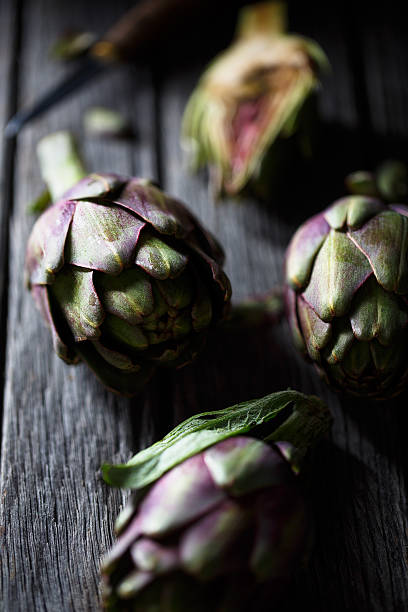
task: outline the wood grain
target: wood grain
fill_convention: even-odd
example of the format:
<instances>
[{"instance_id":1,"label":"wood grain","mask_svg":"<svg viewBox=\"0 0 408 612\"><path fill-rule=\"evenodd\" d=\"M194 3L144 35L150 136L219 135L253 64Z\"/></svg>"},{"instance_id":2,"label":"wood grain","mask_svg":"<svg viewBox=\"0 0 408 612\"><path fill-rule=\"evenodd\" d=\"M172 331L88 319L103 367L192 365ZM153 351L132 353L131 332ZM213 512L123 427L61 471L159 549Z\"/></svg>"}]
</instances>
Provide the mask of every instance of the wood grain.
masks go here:
<instances>
[{"instance_id":1,"label":"wood grain","mask_svg":"<svg viewBox=\"0 0 408 612\"><path fill-rule=\"evenodd\" d=\"M2 138L0 144L0 335L1 339L0 348L0 381L2 389L3 383L5 361L6 339L7 300L8 254L8 232L9 220L12 203L13 177L13 159L15 148L15 142ZM0 133L2 133L8 119L15 109L17 86L16 72L19 47L19 34L18 3L0 2L0 22L1 26L0 47L0 92ZM0 419L2 415L3 403L3 395L0 397Z\"/></svg>"},{"instance_id":2,"label":"wood grain","mask_svg":"<svg viewBox=\"0 0 408 612\"><path fill-rule=\"evenodd\" d=\"M52 354L50 337L23 286L24 246L33 221L26 213L26 205L42 190L34 150L40 136L63 127L81 133L81 114L87 106L100 103L123 111L132 119L137 137L131 142L80 139L89 169L142 175L160 179L165 189L187 202L202 221L213 230L223 244L236 299L281 283L284 249L296 225L343 193L344 173L380 161L381 155L404 150L408 133L406 112L408 92L405 40L396 16L385 19L371 11L369 19L350 25L348 16L330 6L318 12L290 3L292 29L318 39L331 59L332 71L324 79L319 102L324 124L314 163L300 176L289 176L287 189L267 207L250 199L214 206L205 171L195 176L188 173L179 144L179 126L185 102L206 62L226 43L231 33L215 23L212 35L192 42L188 57L170 59L153 73L125 69L99 80L28 127L18 139L14 171L14 202L10 233L7 343L0 506L0 600L5 612L22 610L81 611L99 609L99 559L112 542L112 524L127 495L107 488L101 481L98 470L103 460L122 461L192 412L214 409L289 386L323 396L336 417L331 437L319 447L307 486L316 527L316 545L309 565L297 578L282 607L287 612L307 606L316 611L402 612L408 609L407 551L408 547L407 502L406 397L383 406L337 398L293 352L285 325L210 339L208 349L195 364L153 382L143 397L131 403L103 391L86 367L68 368ZM78 0L62 4L47 0L25 0L21 17L21 58L18 75L20 105L29 103L67 69L47 59L48 44L65 26L86 24L101 33L131 2L98 2L98 11ZM0 69L8 71L15 54L12 2L0 1L1 19ZM10 82L0 93L0 125L8 111L12 95ZM0 150L2 181L6 167L3 146ZM358 45L352 37L355 29L363 33ZM2 216L0 226L2 249L5 228ZM0 213L7 216L8 197Z\"/></svg>"},{"instance_id":3,"label":"wood grain","mask_svg":"<svg viewBox=\"0 0 408 612\"><path fill-rule=\"evenodd\" d=\"M113 523L125 495L110 489L100 480L99 467L104 460L126 460L140 441L145 444L151 440L151 419L148 413L142 421L145 401L128 402L105 392L84 366L69 368L52 353L50 337L23 283L23 269L25 244L34 219L25 213L27 206L42 190L35 154L35 146L41 136L56 129L69 128L80 134L82 113L87 106L102 103L119 109L132 118L138 138L128 143L81 139L87 165L94 170L146 175L155 175L155 158L151 143L154 126L152 89L148 75L135 74L124 69L97 82L25 129L18 141L15 165L15 200L11 224L9 313L2 456L0 524L2 528L1 563L1 599L5 611L50 610L93 610L99 607L99 560L111 543ZM48 60L49 44L75 16L81 23L86 22L89 28L102 29L125 8L124 3L108 4L96 14L79 1L63 5L49 0L26 2L23 15L23 43L20 67L20 105L28 104L64 73L63 67ZM138 432L134 434L133 427L139 420Z\"/></svg>"}]
</instances>

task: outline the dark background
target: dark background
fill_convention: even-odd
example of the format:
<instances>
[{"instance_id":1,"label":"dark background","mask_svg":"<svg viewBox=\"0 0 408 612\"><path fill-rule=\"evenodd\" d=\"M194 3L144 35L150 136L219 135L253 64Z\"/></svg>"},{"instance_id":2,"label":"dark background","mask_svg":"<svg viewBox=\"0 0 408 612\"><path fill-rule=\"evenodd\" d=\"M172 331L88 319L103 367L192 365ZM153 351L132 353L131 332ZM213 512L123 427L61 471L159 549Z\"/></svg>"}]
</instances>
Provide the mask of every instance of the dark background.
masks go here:
<instances>
[{"instance_id":1,"label":"dark background","mask_svg":"<svg viewBox=\"0 0 408 612\"><path fill-rule=\"evenodd\" d=\"M206 19L202 14L163 52L159 42L154 62L147 61L136 67L124 67L95 81L27 127L15 142L2 140L0 148L0 302L1 306L0 351L3 420L0 507L0 598L4 610L93 610L99 607L99 560L112 543L112 524L127 494L109 489L100 478L99 467L103 461L124 461L192 412L219 408L289 386L324 397L335 415L332 436L319 446L308 486L316 524L316 546L309 565L297 578L284 603L285 612L306 605L317 611L403 611L408 609L407 455L406 444L407 419L406 396L383 405L334 397L292 350L285 324L256 333L252 329L238 336L226 336L214 355L210 348L196 363L175 374L167 373L153 381L143 396L130 402L103 391L86 367L69 368L52 355L50 337L23 286L24 247L34 219L26 213L27 205L42 189L34 148L44 134L64 127L75 131L89 169L153 177L168 191L185 201L225 245L227 268L237 299L281 283L284 249L297 224L344 193L344 175L355 169L372 169L386 157L407 158L408 127L408 72L407 39L402 10L392 3L364 10L352 3L331 3L318 7L310 3L289 3L290 29L316 39L326 51L333 69L323 79L319 102L321 116L320 143L313 166L289 171L285 187L268 207L253 200L214 206L205 171L194 177L186 171L179 145L179 125L185 103L206 63L232 39L235 4L218 2L217 12ZM31 103L45 90L73 68L49 60L49 46L67 26L101 33L133 3L36 0L0 1L0 127L19 108ZM117 109L131 119L136 135L132 141L107 141L83 137L81 120L84 109L98 103Z\"/></svg>"}]
</instances>

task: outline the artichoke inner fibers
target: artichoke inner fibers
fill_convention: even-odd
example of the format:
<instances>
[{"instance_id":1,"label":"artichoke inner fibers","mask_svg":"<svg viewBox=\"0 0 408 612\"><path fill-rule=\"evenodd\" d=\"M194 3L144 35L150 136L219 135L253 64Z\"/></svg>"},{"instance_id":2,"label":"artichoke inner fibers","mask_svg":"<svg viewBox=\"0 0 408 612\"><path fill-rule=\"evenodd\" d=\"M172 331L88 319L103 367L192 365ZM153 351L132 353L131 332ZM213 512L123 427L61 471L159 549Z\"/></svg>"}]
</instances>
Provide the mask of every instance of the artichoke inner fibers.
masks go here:
<instances>
[{"instance_id":1,"label":"artichoke inner fibers","mask_svg":"<svg viewBox=\"0 0 408 612\"><path fill-rule=\"evenodd\" d=\"M400 393L408 377L408 299L408 208L402 205L386 205L378 200L363 196L350 196L339 200L326 210L307 221L295 234L288 248L286 262L287 298L289 322L297 347L314 362L319 372L335 389L383 400Z\"/></svg>"}]
</instances>

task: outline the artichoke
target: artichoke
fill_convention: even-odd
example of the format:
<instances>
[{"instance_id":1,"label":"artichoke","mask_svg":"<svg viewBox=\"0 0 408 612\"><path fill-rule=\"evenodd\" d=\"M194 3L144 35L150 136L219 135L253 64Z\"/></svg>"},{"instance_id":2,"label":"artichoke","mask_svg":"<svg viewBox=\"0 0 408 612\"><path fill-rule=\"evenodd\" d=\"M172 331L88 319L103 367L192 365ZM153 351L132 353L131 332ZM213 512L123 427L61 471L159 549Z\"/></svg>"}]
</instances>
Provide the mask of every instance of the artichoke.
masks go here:
<instances>
[{"instance_id":1,"label":"artichoke","mask_svg":"<svg viewBox=\"0 0 408 612\"><path fill-rule=\"evenodd\" d=\"M193 417L168 435L163 441L140 453L126 466L116 466L118 478L124 480L118 468L134 470L144 485L150 467L154 470L161 468L150 484L139 488L119 517L117 526L120 536L102 566L105 604L109 610L178 611L228 611L264 609L279 596L294 570L305 556L310 544L310 523L306 505L297 476L300 455L288 439L294 436L300 446L307 439L304 449L328 427L328 414L317 398L308 398L289 390L215 413ZM240 432L250 433L257 424L266 422L292 400L303 404L263 442L249 435L236 435ZM275 442L281 435L286 442ZM207 417L207 425L203 424L201 417Z\"/></svg>"},{"instance_id":2,"label":"artichoke","mask_svg":"<svg viewBox=\"0 0 408 612\"><path fill-rule=\"evenodd\" d=\"M26 259L26 270L29 287L41 312L51 329L54 347L59 357L71 365L83 359L108 388L130 396L138 392L159 365L181 366L193 359L203 344L208 328L222 318L229 304L230 294L229 282L221 267L224 256L218 244L183 205L144 180L107 174L92 174L80 181L38 219L29 238Z\"/></svg>"},{"instance_id":3,"label":"artichoke","mask_svg":"<svg viewBox=\"0 0 408 612\"><path fill-rule=\"evenodd\" d=\"M399 204L386 205L377 199L361 195L353 195L338 200L323 212L311 218L298 229L288 248L286 258L287 305L289 322L296 345L315 364L318 371L336 390L377 399L386 399L399 393L405 385L408 374L408 208Z\"/></svg>"},{"instance_id":4,"label":"artichoke","mask_svg":"<svg viewBox=\"0 0 408 612\"><path fill-rule=\"evenodd\" d=\"M238 194L250 183L253 187L265 183L265 176L271 174L285 152L275 150L277 145L293 135L299 136L297 146L304 149L310 147L306 140L306 112L306 102L317 88L318 82L317 73L319 67L324 67L327 63L324 53L316 43L303 37L285 34L285 9L282 3L266 2L244 8L240 15L235 42L208 66L187 105L183 119L182 138L186 148L193 158L196 168L206 163L211 166L215 189L219 193Z\"/></svg>"}]
</instances>

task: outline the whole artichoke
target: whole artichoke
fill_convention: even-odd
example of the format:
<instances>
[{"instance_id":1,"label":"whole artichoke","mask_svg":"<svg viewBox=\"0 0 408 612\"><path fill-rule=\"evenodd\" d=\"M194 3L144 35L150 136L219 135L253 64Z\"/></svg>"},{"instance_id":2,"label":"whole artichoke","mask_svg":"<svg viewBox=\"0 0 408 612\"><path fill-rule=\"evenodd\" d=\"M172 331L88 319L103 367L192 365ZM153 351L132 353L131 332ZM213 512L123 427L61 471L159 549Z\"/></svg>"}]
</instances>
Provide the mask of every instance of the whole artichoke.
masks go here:
<instances>
[{"instance_id":1,"label":"whole artichoke","mask_svg":"<svg viewBox=\"0 0 408 612\"><path fill-rule=\"evenodd\" d=\"M286 257L287 304L289 322L295 342L299 349L313 361L321 375L337 390L378 399L386 399L399 393L407 382L408 370L408 208L398 204L385 205L379 200L364 196L349 196L337 201L331 206L302 225L291 240Z\"/></svg>"},{"instance_id":2,"label":"whole artichoke","mask_svg":"<svg viewBox=\"0 0 408 612\"><path fill-rule=\"evenodd\" d=\"M258 194L267 191L271 177L280 166L281 158L288 157L287 147L276 150L277 145L296 135L296 147L305 150L310 148L306 134L306 103L318 86L318 69L328 64L324 53L315 42L300 36L286 34L286 19L284 3L265 2L245 7L241 12L238 23L236 39L230 47L216 57L207 68L202 76L187 105L183 119L182 136L185 147L190 153L196 167L209 163L216 193L235 195L250 185Z\"/></svg>"},{"instance_id":3,"label":"whole artichoke","mask_svg":"<svg viewBox=\"0 0 408 612\"><path fill-rule=\"evenodd\" d=\"M230 299L230 284L222 269L223 252L215 240L183 205L146 181L107 174L92 174L80 181L38 219L29 238L26 260L26 270L29 286L39 308L51 329L56 353L70 365L82 358L110 389L129 395L137 393L159 365L164 364L179 367L190 361L201 348L208 328L223 317Z\"/></svg>"},{"instance_id":4,"label":"whole artichoke","mask_svg":"<svg viewBox=\"0 0 408 612\"><path fill-rule=\"evenodd\" d=\"M105 601L108 610L127 610L179 612L188 611L228 611L264 609L274 600L305 553L308 536L308 520L304 501L291 465L285 458L292 448L286 443L268 444L250 437L238 436L220 442L184 461L159 478L140 498L134 497L119 518L122 533L103 565Z\"/></svg>"}]
</instances>

